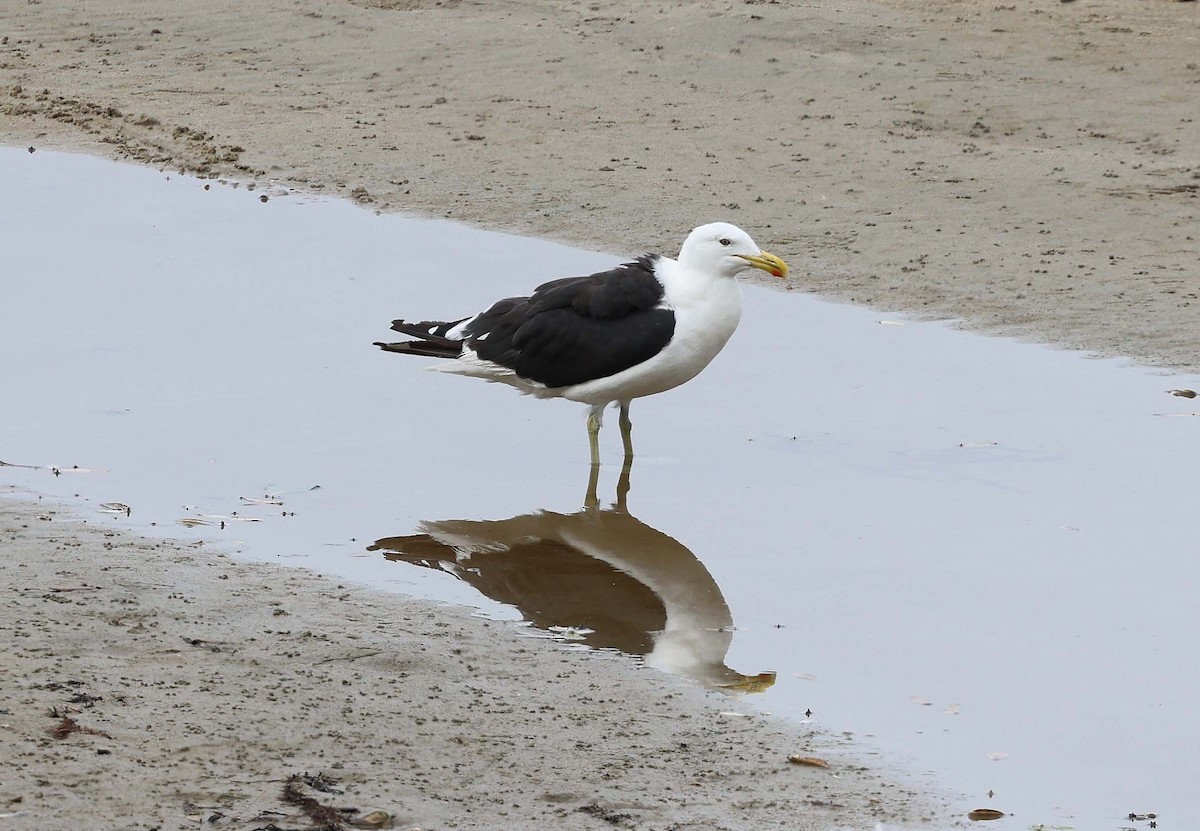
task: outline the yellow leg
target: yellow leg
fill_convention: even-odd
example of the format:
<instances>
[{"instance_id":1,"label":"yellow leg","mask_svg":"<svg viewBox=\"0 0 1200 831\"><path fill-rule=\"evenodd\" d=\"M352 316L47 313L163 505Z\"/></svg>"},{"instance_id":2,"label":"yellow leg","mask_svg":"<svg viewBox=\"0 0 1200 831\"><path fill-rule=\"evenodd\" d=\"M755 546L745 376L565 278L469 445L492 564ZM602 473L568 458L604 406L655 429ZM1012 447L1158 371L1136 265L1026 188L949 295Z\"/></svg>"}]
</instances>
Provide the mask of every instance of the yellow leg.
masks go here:
<instances>
[{"instance_id":1,"label":"yellow leg","mask_svg":"<svg viewBox=\"0 0 1200 831\"><path fill-rule=\"evenodd\" d=\"M600 460L598 438L601 426L602 412L602 408L593 408L588 416L587 423L589 438L591 457L591 465L597 468L600 464Z\"/></svg>"}]
</instances>

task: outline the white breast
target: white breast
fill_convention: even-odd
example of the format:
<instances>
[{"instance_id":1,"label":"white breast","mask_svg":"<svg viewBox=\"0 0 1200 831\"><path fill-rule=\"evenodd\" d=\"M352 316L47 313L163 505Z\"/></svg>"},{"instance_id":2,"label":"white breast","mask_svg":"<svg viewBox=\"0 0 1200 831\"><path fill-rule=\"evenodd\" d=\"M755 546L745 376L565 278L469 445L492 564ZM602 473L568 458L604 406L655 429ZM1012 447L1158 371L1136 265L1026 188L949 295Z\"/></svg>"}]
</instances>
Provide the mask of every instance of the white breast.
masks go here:
<instances>
[{"instance_id":1,"label":"white breast","mask_svg":"<svg viewBox=\"0 0 1200 831\"><path fill-rule=\"evenodd\" d=\"M675 270L666 270L662 278L667 290L663 304L675 312L675 327L671 341L660 353L642 363L609 377L564 388L557 393L567 399L593 405L604 404L613 401L625 401L666 391L687 382L703 370L722 349L736 329L741 317L741 293L735 280L727 278L697 281Z\"/></svg>"}]
</instances>

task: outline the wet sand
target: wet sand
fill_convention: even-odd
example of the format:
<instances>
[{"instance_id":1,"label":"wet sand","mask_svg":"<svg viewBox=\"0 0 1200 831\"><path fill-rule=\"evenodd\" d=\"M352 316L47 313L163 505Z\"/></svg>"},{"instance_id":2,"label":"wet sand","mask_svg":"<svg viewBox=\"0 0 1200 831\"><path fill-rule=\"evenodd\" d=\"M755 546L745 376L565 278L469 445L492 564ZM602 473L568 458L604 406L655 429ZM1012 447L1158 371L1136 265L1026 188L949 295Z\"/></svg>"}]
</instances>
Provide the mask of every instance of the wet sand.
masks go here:
<instances>
[{"instance_id":1,"label":"wet sand","mask_svg":"<svg viewBox=\"0 0 1200 831\"><path fill-rule=\"evenodd\" d=\"M2 620L9 644L1 677L7 772L0 786L0 810L9 828L224 828L314 828L300 807L280 799L290 775L321 776L336 783L336 793L299 784L300 795L337 808L357 808L349 822L383 810L394 828L473 828L817 829L874 827L875 821L915 821L929 810L929 800L856 763L840 746L851 742L772 722L731 699L612 656L577 653L554 641L520 636L514 625L472 618L462 609L435 606L338 584L305 571L236 562L207 546L141 538L76 520L41 503L0 500ZM824 757L829 769L788 764L789 754Z\"/></svg>"}]
</instances>

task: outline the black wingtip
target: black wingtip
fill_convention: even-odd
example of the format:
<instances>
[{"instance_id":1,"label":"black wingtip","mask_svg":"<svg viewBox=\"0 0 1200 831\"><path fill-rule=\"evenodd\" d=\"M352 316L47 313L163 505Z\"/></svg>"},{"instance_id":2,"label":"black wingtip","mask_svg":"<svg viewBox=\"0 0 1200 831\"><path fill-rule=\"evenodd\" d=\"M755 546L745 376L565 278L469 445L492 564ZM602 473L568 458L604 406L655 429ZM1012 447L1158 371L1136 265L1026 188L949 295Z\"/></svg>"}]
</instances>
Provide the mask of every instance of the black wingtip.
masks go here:
<instances>
[{"instance_id":1,"label":"black wingtip","mask_svg":"<svg viewBox=\"0 0 1200 831\"><path fill-rule=\"evenodd\" d=\"M449 359L458 358L461 352L461 343L443 340L436 341L408 341L388 343L382 342L372 342L376 346L385 352Z\"/></svg>"}]
</instances>

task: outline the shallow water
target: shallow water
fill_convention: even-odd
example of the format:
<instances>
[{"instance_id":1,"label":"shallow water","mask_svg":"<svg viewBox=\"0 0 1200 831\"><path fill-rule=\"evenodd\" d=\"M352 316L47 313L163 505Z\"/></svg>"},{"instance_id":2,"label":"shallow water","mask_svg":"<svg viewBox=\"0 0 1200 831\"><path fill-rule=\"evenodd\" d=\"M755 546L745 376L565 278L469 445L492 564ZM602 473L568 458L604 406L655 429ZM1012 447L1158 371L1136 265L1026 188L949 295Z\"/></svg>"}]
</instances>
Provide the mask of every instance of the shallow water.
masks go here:
<instances>
[{"instance_id":1,"label":"shallow water","mask_svg":"<svg viewBox=\"0 0 1200 831\"><path fill-rule=\"evenodd\" d=\"M614 418L602 436L601 509L582 510L590 482L582 406L524 398L503 387L421 371L422 361L375 351L392 317L465 314L552 277L601 269L616 258L440 222L374 215L348 203L231 187L76 156L0 148L0 248L4 253L4 403L0 410L0 460L39 468L0 467L0 484L66 499L96 512L97 521L230 545L251 558L293 564L407 594L482 607L490 615L529 619L570 640L624 650L713 686L752 680L758 706L794 719L811 718L966 796L959 804L1014 812L1001 826L1148 827L1125 816L1156 811L1159 828L1187 828L1200 819L1192 793L1200 760L1196 593L1200 580L1200 469L1194 463L1200 404L1165 391L1200 387L1200 380L904 320L799 295L749 288L743 327L716 363L688 386L633 405L636 458L626 512L609 508L618 490L620 444ZM563 581L583 605L563 603ZM270 493L284 505L254 503Z\"/></svg>"}]
</instances>

